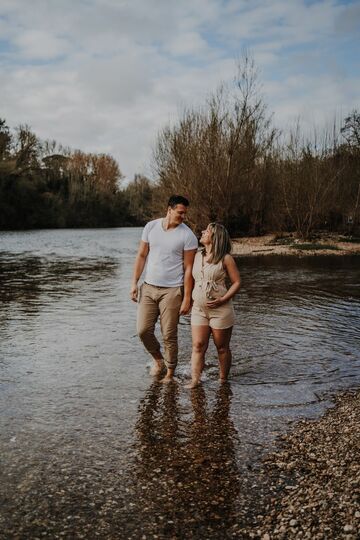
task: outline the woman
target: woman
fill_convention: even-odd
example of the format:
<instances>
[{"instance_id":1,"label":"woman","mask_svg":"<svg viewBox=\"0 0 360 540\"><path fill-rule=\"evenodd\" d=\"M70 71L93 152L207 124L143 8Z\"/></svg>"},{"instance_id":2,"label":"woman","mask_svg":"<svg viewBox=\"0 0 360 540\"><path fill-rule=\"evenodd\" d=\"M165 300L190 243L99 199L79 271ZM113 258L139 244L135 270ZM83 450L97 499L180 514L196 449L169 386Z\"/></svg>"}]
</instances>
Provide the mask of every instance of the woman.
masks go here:
<instances>
[{"instance_id":1,"label":"woman","mask_svg":"<svg viewBox=\"0 0 360 540\"><path fill-rule=\"evenodd\" d=\"M192 337L192 355L191 359L192 371L192 382L186 387L193 388L199 384L205 361L205 356L211 333L218 352L220 373L220 382L226 382L231 364L231 352L229 347L231 335L235 317L232 302L232 298L240 288L240 276L235 261L230 254L231 244L229 233L223 225L213 222L202 233L200 243L205 247L196 254L193 267L193 275L195 282L193 292L193 304L191 317ZM225 284L226 277L230 279L231 285L228 291Z\"/></svg>"}]
</instances>

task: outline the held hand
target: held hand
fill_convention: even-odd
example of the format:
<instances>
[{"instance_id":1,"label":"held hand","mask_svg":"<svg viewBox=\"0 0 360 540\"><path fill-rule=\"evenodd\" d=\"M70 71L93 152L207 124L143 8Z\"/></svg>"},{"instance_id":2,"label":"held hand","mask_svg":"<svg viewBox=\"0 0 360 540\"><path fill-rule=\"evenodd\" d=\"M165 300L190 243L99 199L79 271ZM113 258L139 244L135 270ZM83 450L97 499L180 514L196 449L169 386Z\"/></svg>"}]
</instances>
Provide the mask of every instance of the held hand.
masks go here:
<instances>
[{"instance_id":1,"label":"held hand","mask_svg":"<svg viewBox=\"0 0 360 540\"><path fill-rule=\"evenodd\" d=\"M181 306L179 311L180 315L184 315L188 314L191 308L191 302L192 301L183 299Z\"/></svg>"},{"instance_id":2,"label":"held hand","mask_svg":"<svg viewBox=\"0 0 360 540\"><path fill-rule=\"evenodd\" d=\"M214 299L207 302L206 304L208 308L216 308L224 304L226 302L221 298L216 298L218 299Z\"/></svg>"},{"instance_id":3,"label":"held hand","mask_svg":"<svg viewBox=\"0 0 360 540\"><path fill-rule=\"evenodd\" d=\"M132 285L130 291L130 297L132 301L137 302L138 292L138 286L136 285Z\"/></svg>"}]
</instances>

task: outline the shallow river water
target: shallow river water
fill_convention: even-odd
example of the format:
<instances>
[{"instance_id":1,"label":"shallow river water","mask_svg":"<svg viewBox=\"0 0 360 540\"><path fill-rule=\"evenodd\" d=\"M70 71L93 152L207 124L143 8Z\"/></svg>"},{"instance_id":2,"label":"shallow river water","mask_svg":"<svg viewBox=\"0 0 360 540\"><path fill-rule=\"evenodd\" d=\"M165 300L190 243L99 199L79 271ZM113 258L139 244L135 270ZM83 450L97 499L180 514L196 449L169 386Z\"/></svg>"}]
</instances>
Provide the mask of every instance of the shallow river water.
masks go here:
<instances>
[{"instance_id":1,"label":"shallow river water","mask_svg":"<svg viewBox=\"0 0 360 540\"><path fill-rule=\"evenodd\" d=\"M229 384L219 387L215 347L209 347L203 387L191 392L183 387L190 374L191 343L189 317L182 317L179 329L180 350L176 384L164 387L153 382L149 374L149 359L135 333L136 307L128 298L129 281L141 229L115 229L0 232L0 360L1 454L0 491L1 495L0 538L235 538L237 526L254 512L255 499L261 487L255 473L262 455L272 449L277 435L285 431L295 419L316 417L331 405L331 395L338 390L360 385L359 329L360 325L360 257L266 257L238 259L243 288L235 300L236 322L232 339L233 365Z\"/></svg>"}]
</instances>

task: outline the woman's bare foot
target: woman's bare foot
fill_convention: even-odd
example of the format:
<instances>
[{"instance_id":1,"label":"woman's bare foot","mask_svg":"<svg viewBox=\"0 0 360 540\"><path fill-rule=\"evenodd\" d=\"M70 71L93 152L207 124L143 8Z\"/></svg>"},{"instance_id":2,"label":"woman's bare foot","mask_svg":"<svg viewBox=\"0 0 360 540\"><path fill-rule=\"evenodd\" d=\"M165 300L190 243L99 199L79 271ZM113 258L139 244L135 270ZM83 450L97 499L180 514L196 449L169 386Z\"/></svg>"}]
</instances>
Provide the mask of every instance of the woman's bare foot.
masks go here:
<instances>
[{"instance_id":1,"label":"woman's bare foot","mask_svg":"<svg viewBox=\"0 0 360 540\"><path fill-rule=\"evenodd\" d=\"M185 388L190 389L196 388L196 387L200 385L200 381L198 380L194 380L192 381L186 385L185 384Z\"/></svg>"},{"instance_id":2,"label":"woman's bare foot","mask_svg":"<svg viewBox=\"0 0 360 540\"><path fill-rule=\"evenodd\" d=\"M151 368L150 369L150 375L153 376L160 376L163 371L165 366L164 365L162 360L154 359L153 360L153 364Z\"/></svg>"},{"instance_id":3,"label":"woman's bare foot","mask_svg":"<svg viewBox=\"0 0 360 540\"><path fill-rule=\"evenodd\" d=\"M174 381L174 379L171 375L171 377L167 375L162 379L161 378L160 383L165 384L166 384L170 383Z\"/></svg>"}]
</instances>

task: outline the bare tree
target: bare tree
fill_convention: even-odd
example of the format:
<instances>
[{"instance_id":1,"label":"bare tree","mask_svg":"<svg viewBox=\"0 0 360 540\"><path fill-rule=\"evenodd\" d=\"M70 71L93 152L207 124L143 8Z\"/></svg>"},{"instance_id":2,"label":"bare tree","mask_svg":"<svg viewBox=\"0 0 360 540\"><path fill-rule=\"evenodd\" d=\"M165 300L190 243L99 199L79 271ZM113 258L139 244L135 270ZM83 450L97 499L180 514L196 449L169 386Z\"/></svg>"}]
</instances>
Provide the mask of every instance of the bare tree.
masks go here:
<instances>
[{"instance_id":1,"label":"bare tree","mask_svg":"<svg viewBox=\"0 0 360 540\"><path fill-rule=\"evenodd\" d=\"M346 165L346 175L344 179L346 183L344 192L348 194L348 202L344 204L347 210L347 227L349 232L353 233L359 225L360 219L360 113L355 109L345 120L341 132L347 143L346 147L342 149L342 162L345 157Z\"/></svg>"},{"instance_id":2,"label":"bare tree","mask_svg":"<svg viewBox=\"0 0 360 540\"><path fill-rule=\"evenodd\" d=\"M259 91L258 76L254 63L248 54L238 63L238 72L231 86L221 85L216 93L209 98L204 107L193 110L186 110L176 126L167 126L160 132L154 152L154 168L158 181L159 191L164 199L171 193L182 193L190 197L192 205L188 217L195 228L200 229L208 222L216 219L224 222L232 228L236 228L241 221L261 220L266 199L262 192L266 185L261 176L262 167L272 146L275 134ZM248 207L255 190L262 193L257 197L255 207ZM158 201L163 206L165 201Z\"/></svg>"},{"instance_id":3,"label":"bare tree","mask_svg":"<svg viewBox=\"0 0 360 540\"><path fill-rule=\"evenodd\" d=\"M340 131L343 136L347 142L350 146L355 148L360 149L360 113L356 109L351 112L351 114L345 118L344 124Z\"/></svg>"},{"instance_id":4,"label":"bare tree","mask_svg":"<svg viewBox=\"0 0 360 540\"><path fill-rule=\"evenodd\" d=\"M332 207L339 182L342 168L336 166L333 159L336 144L325 129L320 137L316 131L312 140L301 138L299 123L291 133L287 146L283 148L282 158L279 163L280 173L279 172L282 199L287 218L287 226L295 230L301 238L309 238L314 229L325 223Z\"/></svg>"}]
</instances>

